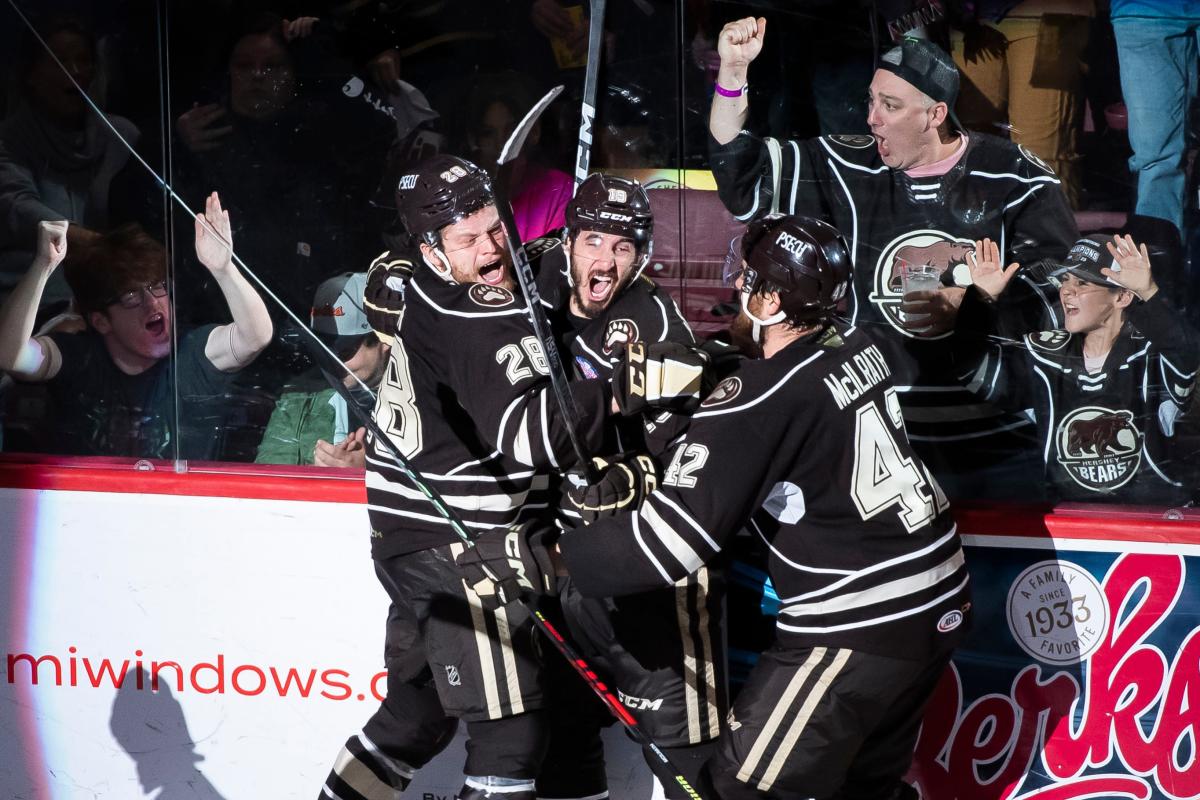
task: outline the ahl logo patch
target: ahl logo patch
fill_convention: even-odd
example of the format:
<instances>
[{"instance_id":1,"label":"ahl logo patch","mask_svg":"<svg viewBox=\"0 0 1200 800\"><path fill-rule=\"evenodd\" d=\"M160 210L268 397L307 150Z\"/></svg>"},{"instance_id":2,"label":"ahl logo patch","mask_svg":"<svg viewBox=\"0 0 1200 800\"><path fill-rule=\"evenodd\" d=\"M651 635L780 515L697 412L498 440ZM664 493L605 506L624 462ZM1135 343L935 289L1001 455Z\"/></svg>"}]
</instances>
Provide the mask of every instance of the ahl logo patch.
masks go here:
<instances>
[{"instance_id":1,"label":"ahl logo patch","mask_svg":"<svg viewBox=\"0 0 1200 800\"><path fill-rule=\"evenodd\" d=\"M610 321L606 326L602 348L603 354L607 356L612 356L629 342L637 341L640 337L640 331L635 322L630 319L624 318Z\"/></svg>"},{"instance_id":2,"label":"ahl logo patch","mask_svg":"<svg viewBox=\"0 0 1200 800\"><path fill-rule=\"evenodd\" d=\"M963 239L957 239L942 231L928 229L901 234L883 249L875 267L872 290L869 300L877 306L882 316L893 328L906 337L921 339L945 338L951 333L931 334L905 328L901 317L900 306L903 297L902 270L904 264L933 266L941 277L948 271L955 278L968 274L967 255L974 252L974 242ZM950 282L965 285L970 282L968 278L960 282L956 280Z\"/></svg>"},{"instance_id":3,"label":"ahl logo patch","mask_svg":"<svg viewBox=\"0 0 1200 800\"><path fill-rule=\"evenodd\" d=\"M742 383L739 377L731 377L724 380L716 386L706 399L701 403L701 407L711 407L721 405L730 402L740 395L742 388Z\"/></svg>"},{"instance_id":4,"label":"ahl logo patch","mask_svg":"<svg viewBox=\"0 0 1200 800\"><path fill-rule=\"evenodd\" d=\"M875 144L875 137L867 135L843 135L833 135L829 137L831 141L843 146L855 149L867 149Z\"/></svg>"},{"instance_id":5,"label":"ahl logo patch","mask_svg":"<svg viewBox=\"0 0 1200 800\"><path fill-rule=\"evenodd\" d=\"M1111 491L1127 483L1137 471L1141 457L1142 435L1133 422L1134 414L1127 410L1115 410L1094 406L1089 406L1072 410L1061 422L1055 435L1058 461L1076 483L1092 491Z\"/></svg>"},{"instance_id":6,"label":"ahl logo patch","mask_svg":"<svg viewBox=\"0 0 1200 800\"><path fill-rule=\"evenodd\" d=\"M1071 334L1064 330L1049 330L1047 331L1041 331L1029 334L1027 338L1029 342L1033 347L1050 352L1061 350L1071 338Z\"/></svg>"},{"instance_id":7,"label":"ahl logo patch","mask_svg":"<svg viewBox=\"0 0 1200 800\"><path fill-rule=\"evenodd\" d=\"M942 633L947 633L952 631L961 626L964 618L962 613L958 610L953 610L943 615L937 624L937 630Z\"/></svg>"},{"instance_id":8,"label":"ahl logo patch","mask_svg":"<svg viewBox=\"0 0 1200 800\"><path fill-rule=\"evenodd\" d=\"M492 308L504 307L514 302L515 296L506 288L479 283L475 283L468 289L468 295L472 301L481 306Z\"/></svg>"}]
</instances>

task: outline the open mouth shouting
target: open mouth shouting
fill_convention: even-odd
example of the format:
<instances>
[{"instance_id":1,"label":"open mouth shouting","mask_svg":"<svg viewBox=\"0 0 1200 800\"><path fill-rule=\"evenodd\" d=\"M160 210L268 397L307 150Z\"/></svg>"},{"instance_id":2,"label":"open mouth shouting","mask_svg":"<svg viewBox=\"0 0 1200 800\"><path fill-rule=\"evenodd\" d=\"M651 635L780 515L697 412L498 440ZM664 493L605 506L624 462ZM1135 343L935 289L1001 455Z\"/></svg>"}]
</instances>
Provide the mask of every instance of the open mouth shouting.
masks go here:
<instances>
[{"instance_id":1,"label":"open mouth shouting","mask_svg":"<svg viewBox=\"0 0 1200 800\"><path fill-rule=\"evenodd\" d=\"M593 271L589 276L585 285L585 295L589 302L599 305L606 303L611 297L617 281L617 273L614 269L604 271Z\"/></svg>"},{"instance_id":2,"label":"open mouth shouting","mask_svg":"<svg viewBox=\"0 0 1200 800\"><path fill-rule=\"evenodd\" d=\"M153 338L158 339L163 338L166 333L166 322L164 314L160 312L156 312L150 316L144 324L145 329Z\"/></svg>"},{"instance_id":3,"label":"open mouth shouting","mask_svg":"<svg viewBox=\"0 0 1200 800\"><path fill-rule=\"evenodd\" d=\"M505 264L502 258L481 267L478 273L478 278L480 282L493 286L500 285L504 282L506 274Z\"/></svg>"}]
</instances>

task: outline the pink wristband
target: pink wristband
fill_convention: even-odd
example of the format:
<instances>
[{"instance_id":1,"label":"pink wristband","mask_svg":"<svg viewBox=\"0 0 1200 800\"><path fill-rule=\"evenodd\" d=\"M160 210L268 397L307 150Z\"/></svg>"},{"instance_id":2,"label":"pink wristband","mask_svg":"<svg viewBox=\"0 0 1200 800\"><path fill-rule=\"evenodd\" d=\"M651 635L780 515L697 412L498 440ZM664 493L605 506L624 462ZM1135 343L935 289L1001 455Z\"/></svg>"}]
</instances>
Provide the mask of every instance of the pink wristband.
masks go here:
<instances>
[{"instance_id":1,"label":"pink wristband","mask_svg":"<svg viewBox=\"0 0 1200 800\"><path fill-rule=\"evenodd\" d=\"M741 88L733 90L724 88L719 83L714 82L715 91L718 95L729 98L736 98L748 93L748 84L744 84Z\"/></svg>"}]
</instances>

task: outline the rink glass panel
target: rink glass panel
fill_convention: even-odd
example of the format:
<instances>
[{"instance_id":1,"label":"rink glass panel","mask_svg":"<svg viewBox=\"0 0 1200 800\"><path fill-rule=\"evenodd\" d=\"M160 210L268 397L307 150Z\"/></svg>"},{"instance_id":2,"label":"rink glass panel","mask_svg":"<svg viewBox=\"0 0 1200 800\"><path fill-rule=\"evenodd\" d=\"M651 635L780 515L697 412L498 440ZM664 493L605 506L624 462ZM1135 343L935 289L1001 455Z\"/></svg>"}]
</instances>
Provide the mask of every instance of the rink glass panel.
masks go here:
<instances>
[{"instance_id":1,"label":"rink glass panel","mask_svg":"<svg viewBox=\"0 0 1200 800\"><path fill-rule=\"evenodd\" d=\"M66 156L69 177L59 177L63 213L97 231L135 222L163 246L171 286L172 356L184 373L189 333L231 319L223 296L195 256L192 213L216 190L231 216L236 250L276 323L273 342L253 363L216 384L172 380L148 413L114 421L99 397L83 393L70 407L92 425L64 425L44 386L5 383L3 450L9 453L143 457L159 468L221 470L221 464L290 462L302 476L312 456L312 429L302 421L273 430L274 447L264 447L264 432L282 397L303 414L327 415L328 390L306 328L316 287L329 276L363 270L382 250L400 248L393 191L397 179L422 158L441 149L489 165L516 119L552 85L567 86L528 141L515 197L527 238L554 232L575 166L586 39L586 4L563 3L557 22L521 3L365 4L354 9L296 2L238 4L236 9L198 2L114 3L24 1L16 6L39 22L66 26L93 56L80 73L78 47L62 51L100 109L124 120L142 165L128 155L118 170L93 163L101 146L115 158L125 150L98 126L98 115L75 97L62 101L98 142ZM742 228L720 205L708 167L707 115L716 73L715 35L724 22L753 10L735 2L609 2L591 167L637 177L649 188L656 217L655 246L646 273L668 289L698 333L708 335L725 328L734 294L721 275L729 244ZM853 9L772 10L767 45L752 72L750 129L785 136L866 132L864 91L880 36ZM1127 209L1131 182L1123 166L1128 147L1123 131L1106 127L1103 110L1119 97L1112 29L1100 19L1092 26L1086 94L1098 126L1080 138L1090 210ZM50 69L32 85L28 77L42 50L7 0L0 7L5 122L51 153L72 135L33 137L38 113L66 91ZM33 240L28 228L9 234L0 253L8 286L27 269ZM62 308L69 295L60 267L45 296L39 325ZM1191 425L1183 424L1166 469L1196 462ZM1028 491L1000 479L986 489L987 497L1029 501ZM295 23L281 36L280 19L301 20L308 13L319 21ZM1024 449L1042 449L1032 430ZM1192 488L1194 474L1175 471ZM400 77L389 92L379 82ZM96 433L106 424L121 435ZM159 177L179 196L171 200Z\"/></svg>"}]
</instances>

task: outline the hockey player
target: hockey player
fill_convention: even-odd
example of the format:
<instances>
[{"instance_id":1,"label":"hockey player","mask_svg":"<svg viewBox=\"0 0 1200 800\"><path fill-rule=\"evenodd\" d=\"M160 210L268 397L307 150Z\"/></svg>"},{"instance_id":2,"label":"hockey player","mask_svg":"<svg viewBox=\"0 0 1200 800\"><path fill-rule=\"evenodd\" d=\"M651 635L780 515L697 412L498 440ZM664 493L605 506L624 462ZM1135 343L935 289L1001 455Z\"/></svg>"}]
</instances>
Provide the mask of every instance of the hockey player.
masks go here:
<instances>
[{"instance_id":1,"label":"hockey player","mask_svg":"<svg viewBox=\"0 0 1200 800\"><path fill-rule=\"evenodd\" d=\"M608 672L630 712L657 743L666 748L683 770L697 773L717 736L727 708L723 640L723 581L719 573L705 568L672 587L614 600L581 597L568 583L559 588L565 621L591 662ZM671 297L642 273L651 256L654 223L649 197L639 183L615 176L592 174L580 186L566 209L567 230L561 250L542 256L539 276L581 380L610 380L628 342L676 343L681 351L696 341ZM542 798L599 798L607 795L599 725L611 722L607 712L595 704L575 675L555 675L556 683L547 690L564 695L555 714L554 739L537 787ZM642 451L649 443L661 447L654 435L658 410L650 408L617 421L612 451ZM565 510L577 522L607 500L597 495ZM687 797L677 785L663 787L667 798ZM530 243L537 253L554 240Z\"/></svg>"},{"instance_id":2,"label":"hockey player","mask_svg":"<svg viewBox=\"0 0 1200 800\"><path fill-rule=\"evenodd\" d=\"M639 340L655 343L671 342L691 347L696 339L671 296L643 273L652 255L653 215L648 195L641 185L628 179L596 173L585 179L566 208L566 235L560 253L547 253L538 276L543 296L553 307L560 338L572 354L578 377L609 380L627 342ZM616 440L608 450L644 450L648 445L659 448L664 444L654 438L655 422L640 417L616 426ZM544 239L530 245L535 254L558 240Z\"/></svg>"},{"instance_id":3,"label":"hockey player","mask_svg":"<svg viewBox=\"0 0 1200 800\"><path fill-rule=\"evenodd\" d=\"M744 240L745 267L738 280L742 310L738 323L761 343L763 358L748 360L706 398L674 452L658 489L647 496L637 512L600 519L583 530L564 533L558 545L566 572L585 596L618 596L672 583L717 557L738 529L747 526L771 548L770 574L781 600L776 642L762 657L737 701L707 771L709 798L891 798L916 796L900 779L908 767L926 703L969 619L968 579L961 545L944 496L908 442L889 363L872 337L832 316L851 279L850 255L838 232L816 219L774 216L752 225ZM548 549L530 527L485 533L478 548L458 559L469 581L481 581L480 562L495 570L502 593L540 583L553 568Z\"/></svg>"},{"instance_id":4,"label":"hockey player","mask_svg":"<svg viewBox=\"0 0 1200 800\"><path fill-rule=\"evenodd\" d=\"M485 173L474 165L451 156L437 156L400 180L399 198L406 229L419 240L419 251L406 260L412 274L404 283L371 287L376 325L400 320L373 416L389 439L390 447L368 436L366 477L372 551L376 572L391 600L385 653L388 673L387 699L361 732L347 741L320 796L349 800L399 797L415 772L447 744L461 718L468 732L466 778L459 800L501 796L507 800L534 800L534 780L547 744L539 670L528 613L517 605L484 609L477 595L464 587L452 561L463 548L447 523L401 473L391 448L407 458L474 532L515 524L548 507L546 472L572 467L574 457L551 392L545 358L527 318L523 301L514 294L513 268ZM574 397L587 426L582 434L590 447L597 447L612 398L606 381L578 383ZM387 257L377 265L384 272L402 273L398 257ZM380 298L386 291L403 297L403 314L389 313L401 306Z\"/></svg>"},{"instance_id":5,"label":"hockey player","mask_svg":"<svg viewBox=\"0 0 1200 800\"><path fill-rule=\"evenodd\" d=\"M1200 352L1196 334L1154 280L1148 249L1128 236L1093 235L1076 241L1061 268L1060 298L1064 321L1061 329L1025 333L999 314L997 301L1020 266L1001 267L999 247L988 239L975 244L979 258L968 261L974 284L963 303L960 327L971 326L1002 335L975 372L970 385L984 398L1007 407L1034 408L1046 480L1065 499L1154 504L1181 504L1191 499L1195 481L1181 480L1187 462L1172 455L1177 425L1194 387Z\"/></svg>"},{"instance_id":6,"label":"hockey player","mask_svg":"<svg viewBox=\"0 0 1200 800\"><path fill-rule=\"evenodd\" d=\"M748 220L773 210L816 215L835 225L848 237L856 275L846 302L851 324L864 326L891 363L910 435L933 470L954 480L959 494L994 492L997 475L987 478L980 468L983 463L1007 461L1015 450L1029 449L1032 432L1027 419L981 404L956 384L950 359L954 316L969 278L964 262L975 241L987 237L999 243L1003 258L1023 264L1017 284L1004 302L1022 307L1032 330L1054 317L1045 267L1062 259L1078 233L1058 177L1031 151L994 136L959 130L951 113L959 87L959 73L948 55L926 40L908 39L883 55L868 90L870 136L825 136L804 142L760 138L743 130L748 116L747 73L763 44L767 20L748 18L726 24L719 37L720 70L710 116L710 161L724 205L739 219ZM942 278L940 290L904 296L902 273L906 264L932 264ZM971 448L945 444L970 439ZM1021 471L1010 467L1005 477L1019 477Z\"/></svg>"}]
</instances>

